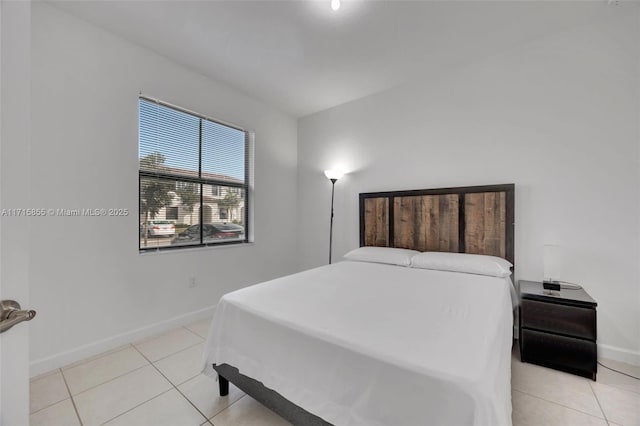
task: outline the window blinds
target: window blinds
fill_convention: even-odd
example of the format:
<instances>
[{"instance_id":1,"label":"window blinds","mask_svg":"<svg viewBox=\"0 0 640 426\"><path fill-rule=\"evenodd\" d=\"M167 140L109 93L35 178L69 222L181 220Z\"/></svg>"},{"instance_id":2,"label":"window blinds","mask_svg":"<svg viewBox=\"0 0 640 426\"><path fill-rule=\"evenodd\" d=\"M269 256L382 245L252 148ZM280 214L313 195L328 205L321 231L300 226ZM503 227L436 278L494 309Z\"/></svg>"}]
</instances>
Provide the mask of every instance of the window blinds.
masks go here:
<instances>
[{"instance_id":1,"label":"window blinds","mask_svg":"<svg viewBox=\"0 0 640 426\"><path fill-rule=\"evenodd\" d=\"M249 137L246 131L142 96L139 100L139 172L140 204L140 250L247 241L248 185L249 178L248 149ZM155 222L168 219L174 227L174 232L168 229L154 230ZM228 224L236 225L235 232L229 232ZM218 228L226 228L226 232L214 232ZM212 231L203 234L202 228Z\"/></svg>"}]
</instances>

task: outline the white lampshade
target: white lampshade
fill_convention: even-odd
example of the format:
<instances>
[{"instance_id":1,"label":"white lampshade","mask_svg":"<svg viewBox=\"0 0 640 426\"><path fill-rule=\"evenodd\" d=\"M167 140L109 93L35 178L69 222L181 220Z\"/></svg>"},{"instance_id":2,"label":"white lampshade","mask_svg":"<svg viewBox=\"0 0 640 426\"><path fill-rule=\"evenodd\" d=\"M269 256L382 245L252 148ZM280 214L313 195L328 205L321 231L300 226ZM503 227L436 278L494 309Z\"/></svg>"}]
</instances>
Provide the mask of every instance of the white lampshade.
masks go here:
<instances>
[{"instance_id":1,"label":"white lampshade","mask_svg":"<svg viewBox=\"0 0 640 426\"><path fill-rule=\"evenodd\" d=\"M552 245L544 245L544 281L560 281L562 273L562 265L563 261L562 256L562 250L560 246L556 245Z\"/></svg>"},{"instance_id":2,"label":"white lampshade","mask_svg":"<svg viewBox=\"0 0 640 426\"><path fill-rule=\"evenodd\" d=\"M327 178L331 180L336 179L334 180L338 180L344 176L344 172L338 169L332 169L330 170L325 170L324 173Z\"/></svg>"}]
</instances>

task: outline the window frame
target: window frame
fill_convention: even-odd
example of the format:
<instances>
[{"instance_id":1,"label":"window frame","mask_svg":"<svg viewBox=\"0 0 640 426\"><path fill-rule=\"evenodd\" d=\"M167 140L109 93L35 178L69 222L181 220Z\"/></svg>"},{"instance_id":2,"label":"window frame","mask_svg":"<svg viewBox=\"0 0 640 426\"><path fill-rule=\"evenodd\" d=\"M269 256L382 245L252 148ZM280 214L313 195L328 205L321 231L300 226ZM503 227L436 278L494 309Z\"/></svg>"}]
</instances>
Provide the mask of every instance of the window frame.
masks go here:
<instances>
[{"instance_id":1,"label":"window frame","mask_svg":"<svg viewBox=\"0 0 640 426\"><path fill-rule=\"evenodd\" d=\"M198 164L198 177L187 176L158 170L154 171L142 170L140 166L140 158L138 153L138 218L142 214L142 201L141 194L142 182L144 178L164 180L177 183L193 183L199 185L199 204L198 223L200 231L200 240L199 244L177 245L172 245L157 247L142 247L139 239L138 243L139 253L149 252L235 245L251 243L250 235L252 230L250 224L252 205L252 171L253 164L251 160L252 152L252 133L242 127L220 120L146 96L138 95L138 150L140 150L140 100L142 100L175 110L195 117L199 119ZM238 183L225 181L221 179L207 178L203 177L202 168L203 120L244 132L244 183ZM238 194L244 192L244 209L243 213L244 239L240 240L222 241L213 243L204 241L203 231L204 205L204 185L218 186L218 192L222 193L222 187L233 188Z\"/></svg>"}]
</instances>

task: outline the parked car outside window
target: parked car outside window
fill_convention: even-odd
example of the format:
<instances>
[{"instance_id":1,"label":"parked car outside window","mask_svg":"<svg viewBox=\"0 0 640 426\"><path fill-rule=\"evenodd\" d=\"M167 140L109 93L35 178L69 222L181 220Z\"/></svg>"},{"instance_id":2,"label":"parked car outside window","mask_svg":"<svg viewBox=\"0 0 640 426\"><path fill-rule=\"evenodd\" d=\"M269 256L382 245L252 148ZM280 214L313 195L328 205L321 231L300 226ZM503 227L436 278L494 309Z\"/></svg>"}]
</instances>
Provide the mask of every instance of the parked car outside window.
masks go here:
<instances>
[{"instance_id":1,"label":"parked car outside window","mask_svg":"<svg viewBox=\"0 0 640 426\"><path fill-rule=\"evenodd\" d=\"M203 243L216 242L223 240L239 240L244 239L244 228L239 225L231 223L212 223L212 224L203 224ZM190 244L195 242L199 243L200 237L200 225L192 225L176 236L172 242L173 245Z\"/></svg>"},{"instance_id":2,"label":"parked car outside window","mask_svg":"<svg viewBox=\"0 0 640 426\"><path fill-rule=\"evenodd\" d=\"M170 237L175 235L175 226L173 222L166 220L152 220L147 223L147 234L149 237L160 236L168 236ZM143 234L145 227L143 222L141 225L141 234Z\"/></svg>"}]
</instances>

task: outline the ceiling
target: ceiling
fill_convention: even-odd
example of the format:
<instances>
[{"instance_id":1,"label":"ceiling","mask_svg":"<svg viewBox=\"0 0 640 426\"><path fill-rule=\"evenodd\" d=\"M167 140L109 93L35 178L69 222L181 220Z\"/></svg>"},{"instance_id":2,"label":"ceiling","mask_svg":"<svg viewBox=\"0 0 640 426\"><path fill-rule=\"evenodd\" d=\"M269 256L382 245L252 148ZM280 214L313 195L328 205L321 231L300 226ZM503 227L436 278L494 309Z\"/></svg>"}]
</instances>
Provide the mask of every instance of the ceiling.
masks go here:
<instances>
[{"instance_id":1,"label":"ceiling","mask_svg":"<svg viewBox=\"0 0 640 426\"><path fill-rule=\"evenodd\" d=\"M517 45L588 21L615 8L604 1L450 1L344 0L339 11L331 11L329 0L227 1L69 1L51 0L51 4L152 50L180 64L268 103L296 117L304 116L414 80L434 77L453 68L511 48Z\"/></svg>"}]
</instances>

